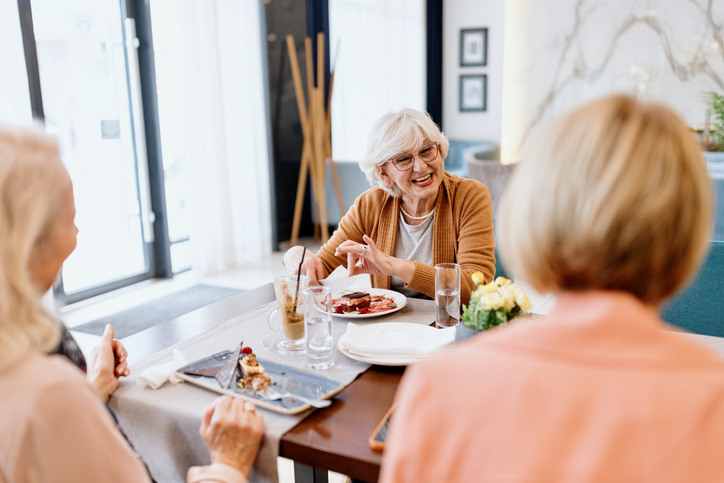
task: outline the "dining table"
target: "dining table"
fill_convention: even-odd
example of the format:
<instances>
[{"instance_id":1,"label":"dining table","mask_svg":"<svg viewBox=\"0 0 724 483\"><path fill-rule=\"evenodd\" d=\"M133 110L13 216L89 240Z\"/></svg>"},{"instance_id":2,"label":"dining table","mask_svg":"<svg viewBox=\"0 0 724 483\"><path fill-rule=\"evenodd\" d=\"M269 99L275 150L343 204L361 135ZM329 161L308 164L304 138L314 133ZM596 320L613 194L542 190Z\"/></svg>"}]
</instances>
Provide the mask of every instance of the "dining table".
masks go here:
<instances>
[{"instance_id":1,"label":"dining table","mask_svg":"<svg viewBox=\"0 0 724 483\"><path fill-rule=\"evenodd\" d=\"M187 468L210 463L208 453L198 433L204 408L218 397L216 393L185 382L174 384L167 382L156 390L138 382L143 373L170 364L181 356L183 361L189 363L223 350L231 350L243 340L245 346L252 347L258 358L288 365L340 382L346 387L333 397L333 403L327 408L306 410L298 414L282 414L258 407L265 420L265 434L250 482L278 482L276 457L280 456L294 460L295 482L327 482L327 471L334 471L348 475L355 480L377 482L382 453L370 449L368 439L390 407L405 366L376 366L347 357L337 347L338 338L345 332L350 319L333 316L332 333L335 343L334 366L327 370L313 370L305 366L305 355L280 355L269 350L260 342L273 333L267 324L267 314L276 304L272 284L244 293L122 340L129 354L130 377L123 379L109 402L126 434L148 466L152 476L159 482L184 482ZM429 325L435 320L435 305L433 300L407 299L406 305L396 312L372 318L354 319L357 324L366 325L389 321Z\"/></svg>"},{"instance_id":2,"label":"dining table","mask_svg":"<svg viewBox=\"0 0 724 483\"><path fill-rule=\"evenodd\" d=\"M209 464L208 453L198 433L203 409L219 395L187 383L166 383L156 390L137 383L139 374L150 368L170 363L181 353L189 363L219 350L232 350L242 337L261 359L268 359L303 368L305 356L282 356L266 350L259 342L270 333L266 320L269 309L275 305L273 287L267 284L259 288L222 301L125 339L132 375L122 381L109 402L129 438L146 462L153 477L160 482L182 482L189 466ZM332 405L322 409L309 409L297 415L280 414L259 408L265 419L265 434L250 482L278 482L276 456L294 460L294 478L297 483L327 483L327 471L333 471L350 476L353 480L375 482L379 475L382 453L371 449L368 440L391 406L405 367L373 365L350 359L335 348L335 364L330 370L313 372L343 383L347 387L334 396ZM435 306L432 300L408 299L405 307L394 313L356 322L366 324L391 321L430 325L435 319ZM696 339L724 357L724 338L682 333L682 337ZM346 329L348 320L334 317L332 330L335 344ZM554 301L549 298L532 297L534 307L551 307Z\"/></svg>"}]
</instances>

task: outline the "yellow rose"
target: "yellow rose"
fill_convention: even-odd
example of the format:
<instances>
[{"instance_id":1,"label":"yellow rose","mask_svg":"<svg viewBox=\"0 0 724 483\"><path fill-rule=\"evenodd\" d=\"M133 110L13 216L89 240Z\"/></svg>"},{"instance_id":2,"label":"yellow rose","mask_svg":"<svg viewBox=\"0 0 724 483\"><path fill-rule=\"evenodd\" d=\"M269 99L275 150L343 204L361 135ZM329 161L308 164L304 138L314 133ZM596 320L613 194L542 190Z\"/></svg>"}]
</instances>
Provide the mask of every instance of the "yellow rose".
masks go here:
<instances>
[{"instance_id":1,"label":"yellow rose","mask_svg":"<svg viewBox=\"0 0 724 483\"><path fill-rule=\"evenodd\" d=\"M526 312L530 310L531 310L532 306L528 298L525 293L521 290L521 291L516 297L516 301L517 305L521 308L522 311Z\"/></svg>"},{"instance_id":2,"label":"yellow rose","mask_svg":"<svg viewBox=\"0 0 724 483\"><path fill-rule=\"evenodd\" d=\"M502 297L496 292L492 292L485 295L482 299L483 304L486 308L494 310L499 308L504 305L504 301Z\"/></svg>"},{"instance_id":3,"label":"yellow rose","mask_svg":"<svg viewBox=\"0 0 724 483\"><path fill-rule=\"evenodd\" d=\"M473 282L477 285L481 285L485 282L483 273L479 271L478 271L474 273L473 273L471 278Z\"/></svg>"},{"instance_id":4,"label":"yellow rose","mask_svg":"<svg viewBox=\"0 0 724 483\"><path fill-rule=\"evenodd\" d=\"M516 303L516 299L515 286L511 285L501 287L500 293L504 301L504 307L506 312L510 312L514 308Z\"/></svg>"},{"instance_id":5,"label":"yellow rose","mask_svg":"<svg viewBox=\"0 0 724 483\"><path fill-rule=\"evenodd\" d=\"M485 285L479 285L477 290L478 292L481 296L489 293L496 292L498 291L497 285L493 282L492 282Z\"/></svg>"},{"instance_id":6,"label":"yellow rose","mask_svg":"<svg viewBox=\"0 0 724 483\"><path fill-rule=\"evenodd\" d=\"M503 286L508 285L512 283L510 279L505 278L501 276L495 279L495 283L499 286Z\"/></svg>"}]
</instances>

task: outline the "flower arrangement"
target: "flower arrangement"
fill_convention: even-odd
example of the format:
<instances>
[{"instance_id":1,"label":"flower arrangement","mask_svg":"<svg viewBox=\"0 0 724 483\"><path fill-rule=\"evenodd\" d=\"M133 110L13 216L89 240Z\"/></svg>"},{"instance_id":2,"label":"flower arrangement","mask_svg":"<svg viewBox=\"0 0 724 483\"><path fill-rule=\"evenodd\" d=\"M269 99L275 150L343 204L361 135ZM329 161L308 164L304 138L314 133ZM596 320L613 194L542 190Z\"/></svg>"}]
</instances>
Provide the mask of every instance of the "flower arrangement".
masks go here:
<instances>
[{"instance_id":1,"label":"flower arrangement","mask_svg":"<svg viewBox=\"0 0 724 483\"><path fill-rule=\"evenodd\" d=\"M484 276L482 272L475 272L472 276L473 282L477 285L477 289L472 292L469 305L463 307L462 319L465 326L475 330L482 331L507 322L512 319L531 310L531 304L528 298L521 288L516 285L510 280L503 277L498 277L492 282L484 285Z\"/></svg>"}]
</instances>

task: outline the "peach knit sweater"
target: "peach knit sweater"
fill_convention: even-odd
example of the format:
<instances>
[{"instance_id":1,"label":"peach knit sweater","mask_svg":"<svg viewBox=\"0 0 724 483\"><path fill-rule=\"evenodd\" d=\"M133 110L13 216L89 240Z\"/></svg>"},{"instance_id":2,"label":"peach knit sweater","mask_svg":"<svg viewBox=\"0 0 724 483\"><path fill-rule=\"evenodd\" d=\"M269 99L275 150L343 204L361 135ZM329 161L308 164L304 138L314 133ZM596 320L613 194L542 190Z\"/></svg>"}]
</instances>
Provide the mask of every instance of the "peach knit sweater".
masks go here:
<instances>
[{"instance_id":1,"label":"peach knit sweater","mask_svg":"<svg viewBox=\"0 0 724 483\"><path fill-rule=\"evenodd\" d=\"M724 481L724 361L708 349L680 334L665 329L655 310L626 293L597 292L561 295L552 314L544 320L523 320L477 335L446 355L415 364L407 370L396 397L399 406L392 418L389 442L383 460L380 482L422 482L589 483L594 482L719 483Z\"/></svg>"},{"instance_id":2,"label":"peach knit sweater","mask_svg":"<svg viewBox=\"0 0 724 483\"><path fill-rule=\"evenodd\" d=\"M471 279L472 272L480 271L484 273L486 282L493 280L495 273L495 244L493 224L492 202L487 188L478 181L459 177L445 173L436 201L433 225L433 264L455 262L461 264L461 302L467 304L474 285ZM387 254L394 256L399 224L400 198L393 197L379 187L375 187L360 195L345 215L330 239L317 254L322 260L326 276L341 264L346 265L346 257L334 257L336 246L347 240L363 243L363 234L367 235L373 239L378 249ZM434 267L415 262L416 267L411 281L406 287L434 298ZM390 289L390 276L372 275L372 287Z\"/></svg>"}]
</instances>

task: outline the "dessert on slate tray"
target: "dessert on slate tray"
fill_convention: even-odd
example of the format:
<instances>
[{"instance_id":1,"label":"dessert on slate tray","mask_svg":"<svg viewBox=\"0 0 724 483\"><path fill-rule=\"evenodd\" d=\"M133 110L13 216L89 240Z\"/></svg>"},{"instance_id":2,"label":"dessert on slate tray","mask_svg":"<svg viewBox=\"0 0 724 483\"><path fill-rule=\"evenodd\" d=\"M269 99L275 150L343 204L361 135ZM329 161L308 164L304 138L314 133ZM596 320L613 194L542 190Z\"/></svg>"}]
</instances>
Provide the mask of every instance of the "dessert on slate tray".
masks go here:
<instances>
[{"instance_id":1,"label":"dessert on slate tray","mask_svg":"<svg viewBox=\"0 0 724 483\"><path fill-rule=\"evenodd\" d=\"M266 390L271 382L271 377L265 373L264 367L260 365L255 356L252 352L250 347L244 347L241 353L246 355L238 361L242 372L242 376L237 383L238 387L245 389L251 389L256 392L262 391Z\"/></svg>"}]
</instances>

